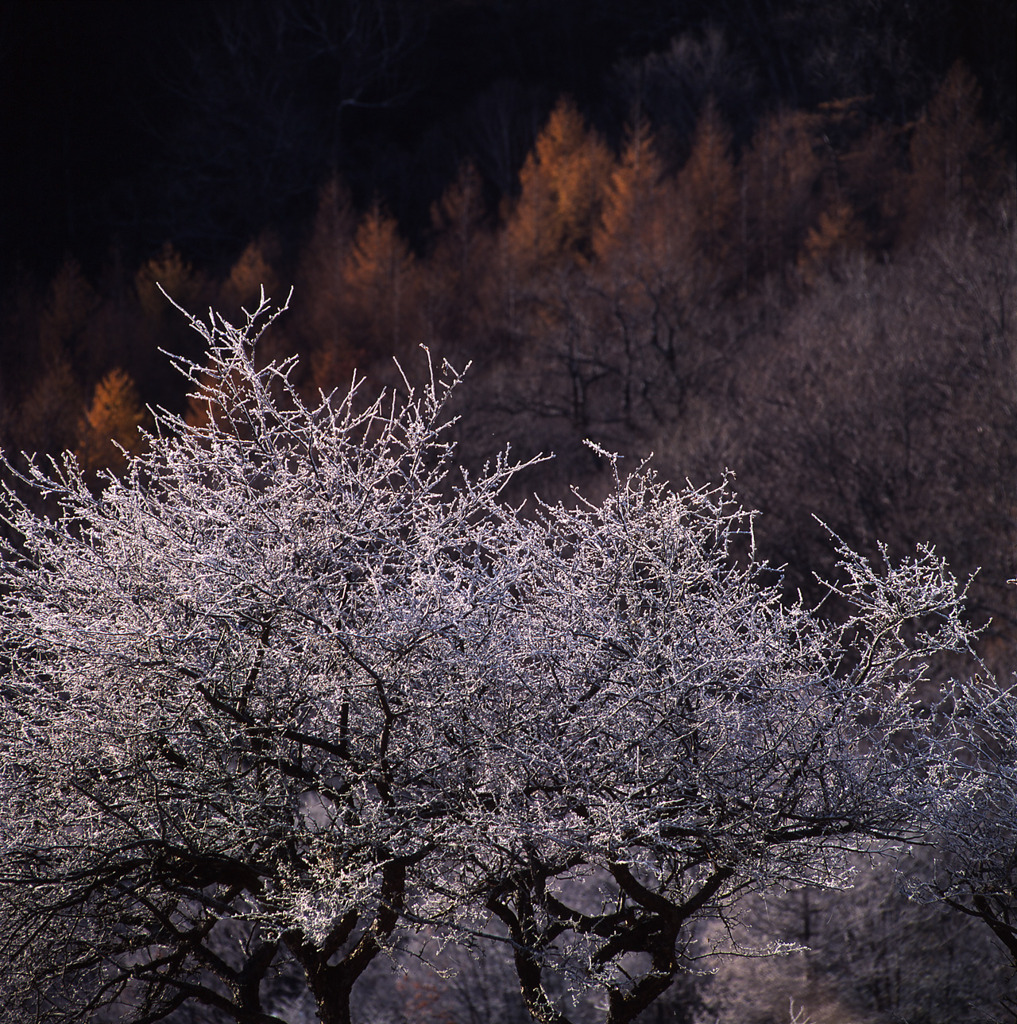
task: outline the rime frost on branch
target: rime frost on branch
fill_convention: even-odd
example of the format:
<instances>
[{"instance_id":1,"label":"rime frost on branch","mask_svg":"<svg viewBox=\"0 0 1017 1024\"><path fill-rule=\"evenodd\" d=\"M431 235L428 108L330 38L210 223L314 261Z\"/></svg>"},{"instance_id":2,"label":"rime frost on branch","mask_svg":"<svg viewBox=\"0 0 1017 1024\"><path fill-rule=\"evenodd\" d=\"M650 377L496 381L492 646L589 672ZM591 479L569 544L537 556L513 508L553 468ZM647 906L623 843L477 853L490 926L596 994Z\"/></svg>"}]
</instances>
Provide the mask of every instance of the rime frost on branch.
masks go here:
<instances>
[{"instance_id":1,"label":"rime frost on branch","mask_svg":"<svg viewBox=\"0 0 1017 1024\"><path fill-rule=\"evenodd\" d=\"M923 726L915 694L922 658L966 645L960 590L931 551L882 572L844 549L841 594L856 610L846 629L781 599L776 575L756 559L750 521L725 488L672 491L646 467L621 478L606 501L509 507L500 494L522 466L506 453L474 478L458 469L443 409L460 376L444 364L422 386L367 402L359 386L306 403L292 381L293 361L257 366L253 345L275 315L264 303L242 326L191 320L209 343L206 366L175 360L208 415L199 426L159 409L148 441L94 491L72 456L9 475L1 501L5 582L0 599L0 960L8 1019L90 1020L108 1007L135 1021L156 1021L186 1002L215 1008L235 1021L275 1021L267 1001L272 976L295 963L325 1022L349 1021L351 991L368 964L413 928L509 945L526 1005L537 1021L567 1022L553 979L602 992L609 1022L630 1021L687 967L693 925L750 891L805 882L841 885L850 851L924 836L910 793L943 766L940 747L915 739ZM26 491L47 496L57 516L40 516Z\"/></svg>"}]
</instances>

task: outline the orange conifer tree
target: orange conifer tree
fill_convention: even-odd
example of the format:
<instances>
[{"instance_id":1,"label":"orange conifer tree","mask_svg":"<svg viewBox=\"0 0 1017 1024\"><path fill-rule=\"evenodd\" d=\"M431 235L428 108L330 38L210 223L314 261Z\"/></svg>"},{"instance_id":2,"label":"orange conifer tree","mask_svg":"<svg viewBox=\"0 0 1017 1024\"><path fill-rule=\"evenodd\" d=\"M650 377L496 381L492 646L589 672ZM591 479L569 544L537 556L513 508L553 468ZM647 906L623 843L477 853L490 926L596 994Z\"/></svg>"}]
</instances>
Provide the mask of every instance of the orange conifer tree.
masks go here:
<instances>
[{"instance_id":1,"label":"orange conifer tree","mask_svg":"<svg viewBox=\"0 0 1017 1024\"><path fill-rule=\"evenodd\" d=\"M229 275L222 287L220 301L234 316L241 307L250 308L257 306L261 290L270 295L278 290L279 283L268 256L269 243L265 238L248 244L232 267Z\"/></svg>"},{"instance_id":2,"label":"orange conifer tree","mask_svg":"<svg viewBox=\"0 0 1017 1024\"><path fill-rule=\"evenodd\" d=\"M40 348L45 360L55 360L72 350L75 341L83 331L90 317L99 305L99 299L76 259L67 259L51 283L49 299L40 321Z\"/></svg>"},{"instance_id":3,"label":"orange conifer tree","mask_svg":"<svg viewBox=\"0 0 1017 1024\"><path fill-rule=\"evenodd\" d=\"M360 222L351 247L342 264L345 316L364 347L373 355L397 353L412 332L410 318L415 309L417 268L413 254L400 234L395 219L375 205Z\"/></svg>"},{"instance_id":4,"label":"orange conifer tree","mask_svg":"<svg viewBox=\"0 0 1017 1024\"><path fill-rule=\"evenodd\" d=\"M308 354L315 382L327 390L349 379L364 355L354 347L345 326L344 305L346 287L343 277L344 262L350 254L357 223L349 192L337 178L332 178L321 188L311 234L301 253L295 284L294 327L300 349Z\"/></svg>"},{"instance_id":5,"label":"orange conifer tree","mask_svg":"<svg viewBox=\"0 0 1017 1024\"><path fill-rule=\"evenodd\" d=\"M756 132L750 149L741 162L742 178L742 250L745 262L744 270L747 274L780 272L793 265L808 228L817 217L817 184L822 172L822 163L815 153L813 139L816 117L800 112L776 114L765 121Z\"/></svg>"},{"instance_id":6,"label":"orange conifer tree","mask_svg":"<svg viewBox=\"0 0 1017 1024\"><path fill-rule=\"evenodd\" d=\"M679 174L677 184L682 223L689 251L696 261L706 260L712 265L719 265L728 258L732 245L732 233L738 201L738 189L735 166L731 154L731 135L713 101L708 100L699 118L689 158Z\"/></svg>"},{"instance_id":7,"label":"orange conifer tree","mask_svg":"<svg viewBox=\"0 0 1017 1024\"><path fill-rule=\"evenodd\" d=\"M478 325L485 274L489 273L492 256L492 236L485 223L487 210L484 198L483 181L474 164L466 162L441 198L431 206L431 223L436 236L434 247L423 269L425 277L424 300L428 324L427 341L429 345L456 343L474 344L481 333Z\"/></svg>"},{"instance_id":8,"label":"orange conifer tree","mask_svg":"<svg viewBox=\"0 0 1017 1024\"><path fill-rule=\"evenodd\" d=\"M76 454L83 468L92 471L108 469L118 472L126 467L126 458L123 449L130 453L138 452L142 439L138 428L145 422L147 415L140 401L135 383L129 375L120 368L114 368L96 384L92 402L79 424Z\"/></svg>"},{"instance_id":9,"label":"orange conifer tree","mask_svg":"<svg viewBox=\"0 0 1017 1024\"><path fill-rule=\"evenodd\" d=\"M460 277L467 277L474 264L474 251L478 241L486 211L483 192L483 181L475 165L469 161L461 167L457 176L431 208L431 223L438 236L435 252L441 262L451 265Z\"/></svg>"},{"instance_id":10,"label":"orange conifer tree","mask_svg":"<svg viewBox=\"0 0 1017 1024\"><path fill-rule=\"evenodd\" d=\"M809 229L798 258L798 268L806 285L812 285L823 271L830 268L846 249L859 247L864 238L864 232L859 224L849 203L842 202L820 213L817 224Z\"/></svg>"},{"instance_id":11,"label":"orange conifer tree","mask_svg":"<svg viewBox=\"0 0 1017 1024\"><path fill-rule=\"evenodd\" d=\"M74 445L77 436L76 411L81 408L82 395L68 359L61 355L48 360L41 375L37 378L18 408L17 417L12 417L9 426L14 447L29 451L54 453L66 450Z\"/></svg>"},{"instance_id":12,"label":"orange conifer tree","mask_svg":"<svg viewBox=\"0 0 1017 1024\"><path fill-rule=\"evenodd\" d=\"M580 113L571 101L563 99L556 105L520 172L520 195L508 218L507 233L509 247L516 259L535 268L552 262L563 255L583 257L590 254L593 236L599 221L603 196L613 163L610 152L597 134L587 128Z\"/></svg>"},{"instance_id":13,"label":"orange conifer tree","mask_svg":"<svg viewBox=\"0 0 1017 1024\"><path fill-rule=\"evenodd\" d=\"M990 132L979 115L982 98L981 90L975 78L963 63L959 61L952 67L915 128L910 143L911 174L907 198L906 238L912 238L929 219L944 217L948 211L974 208L981 196L994 191L1002 175L1001 159Z\"/></svg>"},{"instance_id":14,"label":"orange conifer tree","mask_svg":"<svg viewBox=\"0 0 1017 1024\"><path fill-rule=\"evenodd\" d=\"M138 301L145 316L151 321L160 321L168 315L172 308L161 291L160 287L180 306L191 308L195 305L202 283L191 266L171 244L167 243L158 254L145 262L135 274L134 283Z\"/></svg>"},{"instance_id":15,"label":"orange conifer tree","mask_svg":"<svg viewBox=\"0 0 1017 1024\"><path fill-rule=\"evenodd\" d=\"M594 237L594 250L598 258L603 261L638 244L659 255L666 248L672 235L666 223L665 209L667 205L668 183L664 181L664 168L651 131L644 120L638 119L628 130L625 148L612 170L603 196L601 222Z\"/></svg>"}]
</instances>

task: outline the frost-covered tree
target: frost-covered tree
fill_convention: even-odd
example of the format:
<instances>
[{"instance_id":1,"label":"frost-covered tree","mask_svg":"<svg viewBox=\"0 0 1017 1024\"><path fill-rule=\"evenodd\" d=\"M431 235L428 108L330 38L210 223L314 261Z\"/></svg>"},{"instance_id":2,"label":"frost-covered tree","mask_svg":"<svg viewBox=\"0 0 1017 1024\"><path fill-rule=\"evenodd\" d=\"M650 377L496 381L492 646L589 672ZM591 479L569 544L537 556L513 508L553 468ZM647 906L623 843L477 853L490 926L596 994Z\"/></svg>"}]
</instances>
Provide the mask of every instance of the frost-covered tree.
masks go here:
<instances>
[{"instance_id":1,"label":"frost-covered tree","mask_svg":"<svg viewBox=\"0 0 1017 1024\"><path fill-rule=\"evenodd\" d=\"M940 757L934 745L910 744L922 658L966 643L959 588L931 552L881 571L843 549L839 595L856 614L836 629L802 605L788 605L752 546L752 523L723 489L671 492L644 467L617 481L606 501L512 508L500 492L522 467L503 456L474 477L457 468L442 407L458 376L446 366L420 390L369 403L354 389L306 404L291 380L292 361L257 367L251 350L268 310L264 305L242 326L192 320L210 346L203 364L176 360L208 415L197 425L160 410L146 441L98 491L71 455L9 475L0 504L6 531L0 616L0 1020L157 1022L185 1005L246 1024L279 1024L297 968L324 1024L351 1021L363 971L415 929L467 942L507 943L527 1009L537 1021L565 1024L579 1002L596 1003L611 1024L632 1020L686 969L698 919L722 913L740 894L775 885L838 884L848 851L921 835L903 781Z\"/></svg>"},{"instance_id":2,"label":"frost-covered tree","mask_svg":"<svg viewBox=\"0 0 1017 1024\"><path fill-rule=\"evenodd\" d=\"M906 857L859 861L851 889L832 890L809 887L781 894L770 893L750 897L740 915L738 941L745 946L781 941L799 944L800 951L767 958L736 956L715 958L706 998L717 1019L711 1024L760 1024L787 1021L789 1000L808 1010L811 1019L828 1024L838 1021L860 1024L892 1021L925 1024L948 1020L953 1024L979 1024L1007 1019L1000 1009L1013 980L987 929L937 901L911 902L901 889L913 891L927 884L934 851L917 847Z\"/></svg>"},{"instance_id":3,"label":"frost-covered tree","mask_svg":"<svg viewBox=\"0 0 1017 1024\"><path fill-rule=\"evenodd\" d=\"M1013 970L1017 972L1017 690L1001 688L995 680L975 678L959 683L946 699L952 715L946 741L951 747L951 787L935 801L927 797L924 802L930 809L934 835L940 844L934 881L910 887L919 897L931 895L986 924L1006 952ZM1011 1000L1011 1012L1017 1012L1017 1000ZM920 787L915 794L920 798L925 795Z\"/></svg>"},{"instance_id":4,"label":"frost-covered tree","mask_svg":"<svg viewBox=\"0 0 1017 1024\"><path fill-rule=\"evenodd\" d=\"M125 476L94 495L73 457L28 477L61 508L55 523L36 516L9 489L3 515L21 541L4 551L2 757L0 912L8 1019L19 1019L22 995L45 1019L90 1019L106 1005L138 1020L154 1020L191 999L246 1021L270 1019L260 988L283 953L301 964L323 1021L347 1021L351 985L391 937L408 892L433 849L463 844L452 835L474 797L447 737L462 714L474 713L481 665L511 640L512 577L498 573L505 518L494 497L511 470L505 462L445 493L450 454L437 420L448 382L437 381L385 411L380 400L358 411L356 394L305 407L287 380L288 365L255 370L246 333L221 324L208 328L209 365L181 365L210 414L199 428L160 412L146 453L129 457ZM221 953L222 938L239 922L231 956Z\"/></svg>"},{"instance_id":5,"label":"frost-covered tree","mask_svg":"<svg viewBox=\"0 0 1017 1024\"><path fill-rule=\"evenodd\" d=\"M547 527L538 544L554 553L540 571L549 579L533 597L555 640L512 701L512 746L499 759L489 782L497 842L465 863L476 879L462 888L483 893L487 907L509 929L524 997L537 1021L564 1024L570 1019L553 997L558 988L600 988L607 1022L631 1021L694 962L694 924L706 916L723 916L745 893L811 881L842 885L849 875L845 852L922 834L922 821L901 789L939 763L940 753L909 742L921 719L916 713L917 660L964 642L956 586L931 552L882 572L842 547L843 585L834 588L854 612L842 628L830 628L800 606L786 606L749 551L739 563L733 550L748 523L715 492L672 493L638 473L599 506L545 509ZM499 721L488 748L505 734ZM921 626L939 620L934 633Z\"/></svg>"}]
</instances>

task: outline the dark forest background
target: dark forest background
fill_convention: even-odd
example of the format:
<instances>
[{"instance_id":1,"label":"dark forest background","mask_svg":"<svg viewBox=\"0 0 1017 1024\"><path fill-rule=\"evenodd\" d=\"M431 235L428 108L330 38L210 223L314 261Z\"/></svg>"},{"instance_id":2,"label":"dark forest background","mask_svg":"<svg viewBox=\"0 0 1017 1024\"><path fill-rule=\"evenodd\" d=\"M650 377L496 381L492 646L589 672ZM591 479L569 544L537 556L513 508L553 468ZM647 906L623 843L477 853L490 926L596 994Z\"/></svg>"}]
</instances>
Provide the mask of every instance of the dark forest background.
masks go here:
<instances>
[{"instance_id":1,"label":"dark forest background","mask_svg":"<svg viewBox=\"0 0 1017 1024\"><path fill-rule=\"evenodd\" d=\"M49 279L69 253L93 276L113 251L135 266L169 240L191 261L221 274L252 237L273 229L291 257L325 180L339 176L360 208L380 198L416 248L426 242L430 208L468 158L479 167L490 202L516 191L518 171L553 103L567 93L614 147L637 109L668 135L674 161L683 158L704 100L714 98L740 153L764 118L778 109L813 110L830 101L868 96L868 115L902 128L919 115L951 66L960 59L982 87L981 113L1013 154L1015 134L1014 0L847 0L841 4L811 0L289 0L244 3L219 0L5 0L0 6L0 60L3 283L21 270Z\"/></svg>"},{"instance_id":2,"label":"dark forest background","mask_svg":"<svg viewBox=\"0 0 1017 1024\"><path fill-rule=\"evenodd\" d=\"M1015 507L1017 468L1015 188L1015 3L1010 0L812 0L513 0L326 0L7 3L0 10L0 444L15 451L75 450L88 472L119 469L153 403L200 418L159 349L203 359L196 336L155 286L195 313L213 307L231 319L257 304L260 285L279 302L294 288L289 311L263 340L262 358L299 355L298 379L305 390L346 388L356 368L372 388L402 386L394 355L412 379L427 372L420 345L470 371L456 408L463 461L476 465L511 440L518 454L558 453L528 478L529 487L555 499L575 484L595 496L609 486L606 463L581 443L586 437L636 463L650 452L664 477L701 483L732 473L740 500L762 512L756 537L793 592L819 599L814 574L832 571L829 529L868 554L897 556L932 541L960 576L976 570L969 610L985 628L981 652L993 666L1010 672L1017 629ZM799 980L866 1020L974 1020L1002 976L958 924L904 910L868 875L869 894L825 916ZM787 993L787 971L776 979L729 981L735 993ZM846 940L833 919L870 916ZM756 1020L743 1000L730 1019Z\"/></svg>"},{"instance_id":3,"label":"dark forest background","mask_svg":"<svg viewBox=\"0 0 1017 1024\"><path fill-rule=\"evenodd\" d=\"M793 586L806 586L830 547L813 514L858 546L936 541L962 573L981 566L974 612L1010 623L1012 563L1015 5L1012 1L682 2L391 0L129 3L57 3L5 3L0 10L3 186L0 203L0 428L5 445L31 450L75 449L92 469L118 462L110 436L131 443L146 402L182 409L185 399L159 348L199 355L193 334L155 288L158 281L185 307L237 316L263 285L278 300L294 285L292 310L265 345L266 354L299 354L307 388L345 386L355 366L377 384L393 382L392 355L419 367L419 343L458 365L475 361L463 403L466 460L487 457L503 440L560 454L535 485L546 491L595 482L603 468L579 443L585 435L635 458L653 450L664 474L701 480L734 471L742 498L765 512L763 536Z\"/></svg>"}]
</instances>

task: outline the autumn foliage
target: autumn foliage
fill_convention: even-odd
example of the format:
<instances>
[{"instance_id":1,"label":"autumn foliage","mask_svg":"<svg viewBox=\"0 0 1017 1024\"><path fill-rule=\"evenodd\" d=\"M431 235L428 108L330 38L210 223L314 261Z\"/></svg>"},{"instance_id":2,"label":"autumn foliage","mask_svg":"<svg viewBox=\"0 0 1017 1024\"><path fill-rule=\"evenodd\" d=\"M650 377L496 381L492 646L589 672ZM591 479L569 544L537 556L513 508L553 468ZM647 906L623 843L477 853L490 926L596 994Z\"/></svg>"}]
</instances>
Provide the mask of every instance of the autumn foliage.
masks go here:
<instances>
[{"instance_id":1,"label":"autumn foliage","mask_svg":"<svg viewBox=\"0 0 1017 1024\"><path fill-rule=\"evenodd\" d=\"M6 345L27 353L17 364L0 363L4 442L17 450L75 450L86 467L118 470L150 403L180 409L187 403L159 368L159 348L202 359L159 287L188 309L212 304L231 315L293 282L292 316L266 345L264 358L300 354L299 381L310 392L346 386L359 369L381 383L399 384L390 359L413 360L419 343L456 364L474 363L463 423L468 455L479 464L510 436L562 453L556 467L543 469L551 484L600 472L598 462L576 443L588 434L622 452L664 451L676 474L712 478L732 467L760 501L788 508L819 484L761 473L774 457L758 450L761 424L804 422L802 408L840 408L832 373L867 388L856 365L846 372L831 351L807 383L792 358L804 318L863 275L880 279L870 295L901 286L920 320L933 305L922 297L922 273L931 288L962 288L948 315L962 319L920 359L902 333L888 339L894 369L914 408L939 409L951 424L994 410L984 431L957 440L995 452L961 459L961 467L1010 457L1010 398L1002 393L1012 344L1013 260L1006 255L1014 199L992 129L980 119L980 86L961 64L953 66L916 120L900 126L874 115L870 96L848 96L810 109L775 109L737 138L718 96L705 95L683 140L638 108L613 139L568 97L552 105L519 166L515 190L499 199L481 168L467 159L432 204L427 232L410 240L380 201L359 209L341 181L333 177L320 188L317 209L296 247L268 233L247 242L232 265L215 273L192 266L170 243L112 285L91 280L69 259L46 290L21 293L2 325ZM896 433L885 429L846 465L850 432L840 412L826 456L796 461L795 477L809 464L824 480L913 471L934 439L927 424L911 437L906 469L869 470L867 464ZM876 535L863 521L889 521L852 483L843 495L858 537ZM939 479L919 484L915 505L943 505ZM852 317L852 351L869 352L865 326ZM950 493L988 486L983 474L969 482L962 467ZM946 518L944 541L967 551L970 529L951 531ZM805 574L806 555L781 542L781 554ZM869 404L865 390L842 397L850 409ZM938 337L939 323L931 321L907 335ZM976 360L968 336L985 346ZM997 612L1004 586L993 584Z\"/></svg>"},{"instance_id":2,"label":"autumn foliage","mask_svg":"<svg viewBox=\"0 0 1017 1024\"><path fill-rule=\"evenodd\" d=\"M147 418L133 381L122 369L114 368L99 381L95 388L93 399L79 425L76 452L79 461L86 470L110 469L116 471L126 468L125 457L139 450L142 440L139 429Z\"/></svg>"}]
</instances>

